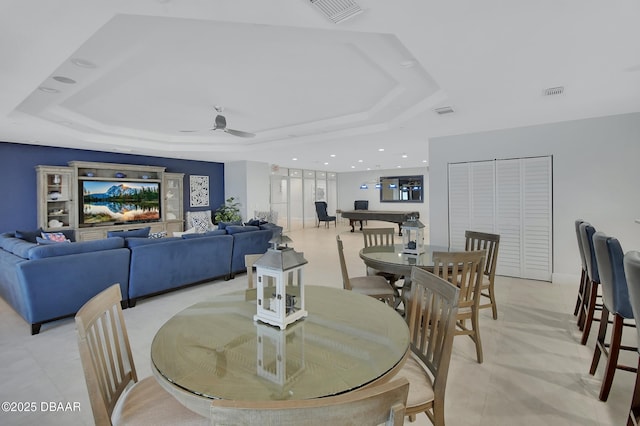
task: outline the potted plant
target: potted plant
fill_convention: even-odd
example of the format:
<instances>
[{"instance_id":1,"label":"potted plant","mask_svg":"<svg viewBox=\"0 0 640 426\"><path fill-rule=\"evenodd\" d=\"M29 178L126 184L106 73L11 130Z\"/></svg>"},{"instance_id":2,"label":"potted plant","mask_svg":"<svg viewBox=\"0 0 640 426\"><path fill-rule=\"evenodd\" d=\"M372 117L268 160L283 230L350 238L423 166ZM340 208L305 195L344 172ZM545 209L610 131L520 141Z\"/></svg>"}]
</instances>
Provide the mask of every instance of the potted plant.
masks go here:
<instances>
[{"instance_id":1,"label":"potted plant","mask_svg":"<svg viewBox=\"0 0 640 426\"><path fill-rule=\"evenodd\" d=\"M239 207L240 203L235 201L235 197L231 197L226 200L225 204L221 205L215 212L214 216L214 220L216 224L220 222L237 222L242 220Z\"/></svg>"}]
</instances>

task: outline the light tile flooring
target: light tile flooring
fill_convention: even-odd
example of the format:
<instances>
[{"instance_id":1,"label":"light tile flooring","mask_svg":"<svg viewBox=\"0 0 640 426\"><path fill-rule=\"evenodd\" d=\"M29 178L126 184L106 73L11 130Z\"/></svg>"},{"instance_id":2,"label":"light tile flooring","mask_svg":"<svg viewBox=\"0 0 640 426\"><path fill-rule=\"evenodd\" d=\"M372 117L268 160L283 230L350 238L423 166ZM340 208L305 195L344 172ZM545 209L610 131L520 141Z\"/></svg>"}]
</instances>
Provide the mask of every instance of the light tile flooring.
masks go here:
<instances>
[{"instance_id":1,"label":"light tile flooring","mask_svg":"<svg viewBox=\"0 0 640 426\"><path fill-rule=\"evenodd\" d=\"M488 310L481 312L481 332L484 350L484 364L476 364L473 343L462 335L455 339L446 397L446 417L448 425L625 425L635 377L633 373L618 370L608 402L599 402L598 397L604 360L594 377L588 374L595 340L596 326L586 347L579 344L579 334L572 314L577 286L498 277L496 283L500 319L493 321ZM67 319L44 325L40 335L30 336L28 325L0 299L0 401L37 402L38 413L0 412L0 425L74 425L93 424L92 416L77 348L73 319ZM246 286L246 274L229 281L220 280L140 301L136 308L124 310L139 377L150 375L149 347L156 330L174 314L197 301ZM306 284L342 287L335 238L339 232L344 242L350 275L363 275L366 269L357 254L363 243L361 233L350 233L346 225L340 224L335 228L313 228L289 233L295 249L303 252L309 262L305 271ZM43 402L80 403L80 412L41 412ZM637 354L631 353L622 356L628 365L637 365ZM625 330L625 338L635 345L635 330ZM421 413L413 425L429 425L429 421ZM389 225L369 222L369 227Z\"/></svg>"}]
</instances>

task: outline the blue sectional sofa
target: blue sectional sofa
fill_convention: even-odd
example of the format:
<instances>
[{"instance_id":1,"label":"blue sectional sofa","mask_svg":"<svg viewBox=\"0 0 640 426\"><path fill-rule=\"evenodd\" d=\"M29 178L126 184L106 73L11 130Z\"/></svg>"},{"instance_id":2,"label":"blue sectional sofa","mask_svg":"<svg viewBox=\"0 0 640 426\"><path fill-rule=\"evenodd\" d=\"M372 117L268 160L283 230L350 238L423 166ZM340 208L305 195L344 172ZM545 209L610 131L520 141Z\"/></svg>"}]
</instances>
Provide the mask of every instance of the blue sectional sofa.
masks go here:
<instances>
[{"instance_id":1,"label":"blue sectional sofa","mask_svg":"<svg viewBox=\"0 0 640 426\"><path fill-rule=\"evenodd\" d=\"M12 233L0 234L0 296L31 325L33 335L39 332L41 324L75 314L81 306L94 296L114 283L120 283L122 293L123 307L133 307L139 299L194 284L218 278L228 279L245 270L244 255L263 253L269 248L269 241L273 235L281 232L281 227L230 226L223 230L217 230L201 234L186 234L180 237L154 239L141 237L145 232L113 233L106 239L94 241L40 245L18 238Z\"/></svg>"},{"instance_id":2,"label":"blue sectional sofa","mask_svg":"<svg viewBox=\"0 0 640 426\"><path fill-rule=\"evenodd\" d=\"M117 238L94 241L40 245L17 238L12 234L0 234L0 296L31 325L31 334L38 334L42 323L75 314L84 303L97 294L115 283L120 283L123 296L123 300L127 300L130 254L122 238Z\"/></svg>"}]
</instances>

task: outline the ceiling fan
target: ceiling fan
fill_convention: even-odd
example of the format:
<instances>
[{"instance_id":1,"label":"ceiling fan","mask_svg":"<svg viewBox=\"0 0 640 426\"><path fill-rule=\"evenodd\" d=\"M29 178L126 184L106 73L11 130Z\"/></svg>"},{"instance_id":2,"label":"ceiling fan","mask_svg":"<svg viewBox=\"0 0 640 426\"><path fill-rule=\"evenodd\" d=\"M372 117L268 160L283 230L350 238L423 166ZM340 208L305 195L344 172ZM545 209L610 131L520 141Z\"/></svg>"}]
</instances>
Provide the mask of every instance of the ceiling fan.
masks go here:
<instances>
[{"instance_id":1,"label":"ceiling fan","mask_svg":"<svg viewBox=\"0 0 640 426\"><path fill-rule=\"evenodd\" d=\"M219 106L214 107L218 114L215 118L214 126L212 130L221 130L232 135L247 138L256 136L255 134L247 132L226 128L226 118L222 115L223 107Z\"/></svg>"}]
</instances>

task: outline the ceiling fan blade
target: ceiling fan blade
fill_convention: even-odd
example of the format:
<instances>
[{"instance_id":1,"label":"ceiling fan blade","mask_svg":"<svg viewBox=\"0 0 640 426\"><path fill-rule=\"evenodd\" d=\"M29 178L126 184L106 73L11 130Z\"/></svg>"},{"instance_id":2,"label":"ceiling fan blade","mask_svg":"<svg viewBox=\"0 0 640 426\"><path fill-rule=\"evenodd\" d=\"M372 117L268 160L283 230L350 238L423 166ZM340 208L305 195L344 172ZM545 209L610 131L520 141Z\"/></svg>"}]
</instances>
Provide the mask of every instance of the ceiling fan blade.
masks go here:
<instances>
[{"instance_id":1,"label":"ceiling fan blade","mask_svg":"<svg viewBox=\"0 0 640 426\"><path fill-rule=\"evenodd\" d=\"M247 132L235 130L227 128L224 129L225 132L235 136L243 137L247 138L251 137L255 137L255 134Z\"/></svg>"}]
</instances>

